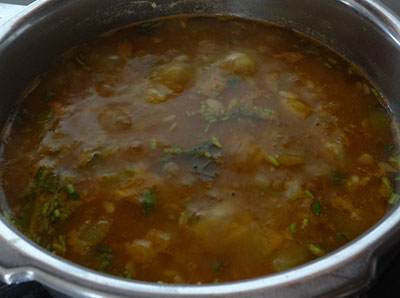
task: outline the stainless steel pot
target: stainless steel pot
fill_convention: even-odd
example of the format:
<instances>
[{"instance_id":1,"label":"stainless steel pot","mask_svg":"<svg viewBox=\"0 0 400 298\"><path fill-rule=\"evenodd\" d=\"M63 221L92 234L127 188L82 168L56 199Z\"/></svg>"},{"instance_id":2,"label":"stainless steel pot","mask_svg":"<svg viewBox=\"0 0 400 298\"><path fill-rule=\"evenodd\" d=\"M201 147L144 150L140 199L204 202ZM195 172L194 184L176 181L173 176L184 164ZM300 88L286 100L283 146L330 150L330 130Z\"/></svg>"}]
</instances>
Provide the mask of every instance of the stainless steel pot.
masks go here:
<instances>
[{"instance_id":1,"label":"stainless steel pot","mask_svg":"<svg viewBox=\"0 0 400 298\"><path fill-rule=\"evenodd\" d=\"M0 126L3 127L22 92L33 78L49 67L57 56L72 46L92 39L104 32L134 22L157 17L181 14L225 14L270 21L305 33L329 45L360 67L383 93L395 117L400 113L400 21L379 1L365 0L162 0L38 0L8 20L0 19ZM320 259L281 273L249 280L215 285L167 285L129 281L101 274L66 261L40 248L12 227L4 217L0 217L0 278L7 283L18 283L31 280L40 282L56 293L76 297L276 297L345 296L361 290L376 276L384 265L382 256L387 255L398 243L400 232L400 207L396 206L370 230L344 247ZM6 209L5 195L0 191L1 208ZM3 4L0 8L0 17L5 15Z\"/></svg>"}]
</instances>

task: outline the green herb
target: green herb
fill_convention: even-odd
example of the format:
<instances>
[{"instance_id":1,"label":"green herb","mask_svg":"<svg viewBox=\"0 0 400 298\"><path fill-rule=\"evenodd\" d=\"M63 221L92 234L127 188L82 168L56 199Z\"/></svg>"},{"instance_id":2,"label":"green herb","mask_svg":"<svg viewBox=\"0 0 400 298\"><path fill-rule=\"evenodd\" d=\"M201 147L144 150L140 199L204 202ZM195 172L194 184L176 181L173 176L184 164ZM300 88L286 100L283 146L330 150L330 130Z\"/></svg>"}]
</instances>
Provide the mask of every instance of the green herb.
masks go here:
<instances>
[{"instance_id":1,"label":"green herb","mask_svg":"<svg viewBox=\"0 0 400 298\"><path fill-rule=\"evenodd\" d=\"M254 115L253 113L253 117L257 118L261 118L261 119L265 120L271 117L272 116L276 115L276 112L274 110L266 108L264 108L256 111Z\"/></svg>"},{"instance_id":2,"label":"green herb","mask_svg":"<svg viewBox=\"0 0 400 298\"><path fill-rule=\"evenodd\" d=\"M157 140L155 138L151 138L153 139L150 139L150 149L155 150L157 149Z\"/></svg>"},{"instance_id":3,"label":"green herb","mask_svg":"<svg viewBox=\"0 0 400 298\"><path fill-rule=\"evenodd\" d=\"M56 197L56 198L50 201L48 210L47 211L47 216L50 223L54 223L65 219L69 216L70 212L69 210L64 207L64 203L61 199Z\"/></svg>"},{"instance_id":4,"label":"green herb","mask_svg":"<svg viewBox=\"0 0 400 298\"><path fill-rule=\"evenodd\" d=\"M328 63L332 65L334 65L338 64L338 61L335 59L330 57L328 58L327 59Z\"/></svg>"},{"instance_id":5,"label":"green herb","mask_svg":"<svg viewBox=\"0 0 400 298\"><path fill-rule=\"evenodd\" d=\"M271 155L270 156L269 154L268 159L275 167L278 167L280 164L278 160L274 157Z\"/></svg>"},{"instance_id":6,"label":"green herb","mask_svg":"<svg viewBox=\"0 0 400 298\"><path fill-rule=\"evenodd\" d=\"M111 259L106 255L104 255L100 262L99 271L104 271L108 270L111 264Z\"/></svg>"},{"instance_id":7,"label":"green herb","mask_svg":"<svg viewBox=\"0 0 400 298\"><path fill-rule=\"evenodd\" d=\"M314 194L309 190L307 189L304 191L306 196L309 198L314 199L315 198Z\"/></svg>"},{"instance_id":8,"label":"green herb","mask_svg":"<svg viewBox=\"0 0 400 298\"><path fill-rule=\"evenodd\" d=\"M64 179L62 180L60 175L54 173L51 169L44 167L39 167L36 172L30 187L29 196L29 200L27 205L29 217L23 219L24 223L22 228L24 232L29 234L33 240L40 245L49 249L54 249L58 251L65 252L66 250L66 242L63 236L54 235L56 231L54 224L58 223L64 220L70 215L71 211L66 205L65 201L68 195L67 191L60 191L60 189L65 190L66 185ZM59 240L52 242L47 241L52 237Z\"/></svg>"},{"instance_id":9,"label":"green herb","mask_svg":"<svg viewBox=\"0 0 400 298\"><path fill-rule=\"evenodd\" d=\"M124 274L123 272L124 278L129 279L133 279L133 277L131 273L128 269L125 269Z\"/></svg>"},{"instance_id":10,"label":"green herb","mask_svg":"<svg viewBox=\"0 0 400 298\"><path fill-rule=\"evenodd\" d=\"M100 244L98 247L97 251L102 254L111 254L113 253L112 249L109 248L103 244Z\"/></svg>"},{"instance_id":11,"label":"green herb","mask_svg":"<svg viewBox=\"0 0 400 298\"><path fill-rule=\"evenodd\" d=\"M215 96L217 96L221 93L219 91L215 90L211 90L211 93Z\"/></svg>"},{"instance_id":12,"label":"green herb","mask_svg":"<svg viewBox=\"0 0 400 298\"><path fill-rule=\"evenodd\" d=\"M305 52L304 53L308 55L316 55L319 53L313 49L307 49L303 51Z\"/></svg>"},{"instance_id":13,"label":"green herb","mask_svg":"<svg viewBox=\"0 0 400 298\"><path fill-rule=\"evenodd\" d=\"M177 154L178 155L183 153L183 150L180 148L174 148L173 150L173 154Z\"/></svg>"},{"instance_id":14,"label":"green herb","mask_svg":"<svg viewBox=\"0 0 400 298\"><path fill-rule=\"evenodd\" d=\"M65 238L61 235L59 235L58 240L59 238L59 242L61 243L61 246L62 244L65 248L66 244Z\"/></svg>"},{"instance_id":15,"label":"green herb","mask_svg":"<svg viewBox=\"0 0 400 298\"><path fill-rule=\"evenodd\" d=\"M242 117L243 118L248 118L254 121L262 120L266 120L276 115L276 111L268 108L260 108L254 107L253 110L246 110L239 106L236 111L230 112L232 113L228 113L221 119L224 120L233 119Z\"/></svg>"},{"instance_id":16,"label":"green herb","mask_svg":"<svg viewBox=\"0 0 400 298\"><path fill-rule=\"evenodd\" d=\"M43 100L46 102L50 101L51 100L52 100L55 95L55 92L53 91L48 91L48 93L47 91L43 97Z\"/></svg>"},{"instance_id":17,"label":"green herb","mask_svg":"<svg viewBox=\"0 0 400 298\"><path fill-rule=\"evenodd\" d=\"M272 189L267 185L261 185L260 187L262 190L267 192L273 195L279 196L283 194L282 193L274 190Z\"/></svg>"},{"instance_id":18,"label":"green herb","mask_svg":"<svg viewBox=\"0 0 400 298\"><path fill-rule=\"evenodd\" d=\"M324 65L326 68L331 69L333 68L332 65L331 65L327 62L325 62Z\"/></svg>"},{"instance_id":19,"label":"green herb","mask_svg":"<svg viewBox=\"0 0 400 298\"><path fill-rule=\"evenodd\" d=\"M212 144L216 147L220 149L223 147L220 141L214 136L212 136L211 139Z\"/></svg>"},{"instance_id":20,"label":"green herb","mask_svg":"<svg viewBox=\"0 0 400 298\"><path fill-rule=\"evenodd\" d=\"M46 215L49 208L49 202L45 202L43 205L42 210L42 216L45 216Z\"/></svg>"},{"instance_id":21,"label":"green herb","mask_svg":"<svg viewBox=\"0 0 400 298\"><path fill-rule=\"evenodd\" d=\"M209 140L210 141L205 141L199 145L188 149L182 148L168 148L163 151L170 156L166 157L166 162L174 156L181 156L186 162L190 162L190 166L191 172L195 174L200 176L202 180L209 181L215 179L218 172L218 169L216 165L217 161L222 155L219 150L222 145L219 140L214 137Z\"/></svg>"},{"instance_id":22,"label":"green herb","mask_svg":"<svg viewBox=\"0 0 400 298\"><path fill-rule=\"evenodd\" d=\"M41 187L41 189L47 192L51 193L55 193L58 189L59 185L60 177L61 176L51 173L47 176L47 178Z\"/></svg>"},{"instance_id":23,"label":"green herb","mask_svg":"<svg viewBox=\"0 0 400 298\"><path fill-rule=\"evenodd\" d=\"M43 167L39 167L36 173L35 174L33 183L31 187L30 193L33 195L40 191L42 191L50 193L54 193L58 190L60 177L57 175L50 172L47 168Z\"/></svg>"},{"instance_id":24,"label":"green herb","mask_svg":"<svg viewBox=\"0 0 400 298\"><path fill-rule=\"evenodd\" d=\"M65 253L67 249L66 248L66 243L65 238L61 235L59 235L58 238L59 243L55 242L54 241L52 245L53 249L54 249L58 251L63 252ZM41 240L39 239L38 239L39 241Z\"/></svg>"},{"instance_id":25,"label":"green herb","mask_svg":"<svg viewBox=\"0 0 400 298\"><path fill-rule=\"evenodd\" d=\"M54 117L54 111L51 109L48 110L43 112L39 114L37 122L41 125L45 126L46 125L52 121Z\"/></svg>"},{"instance_id":26,"label":"green herb","mask_svg":"<svg viewBox=\"0 0 400 298\"><path fill-rule=\"evenodd\" d=\"M347 70L348 75L352 75L353 73L353 71L351 67L348 67Z\"/></svg>"},{"instance_id":27,"label":"green herb","mask_svg":"<svg viewBox=\"0 0 400 298\"><path fill-rule=\"evenodd\" d=\"M395 155L393 152L393 156L391 156L388 160L388 162L397 167L399 167L400 165L400 156L396 153Z\"/></svg>"},{"instance_id":28,"label":"green herb","mask_svg":"<svg viewBox=\"0 0 400 298\"><path fill-rule=\"evenodd\" d=\"M86 64L85 59L85 57L81 54L77 54L79 55L75 56L75 60L84 70L89 71L90 71L90 67Z\"/></svg>"},{"instance_id":29,"label":"green herb","mask_svg":"<svg viewBox=\"0 0 400 298\"><path fill-rule=\"evenodd\" d=\"M308 218L304 218L302 221L302 228L308 227L309 225L309 219Z\"/></svg>"},{"instance_id":30,"label":"green herb","mask_svg":"<svg viewBox=\"0 0 400 298\"><path fill-rule=\"evenodd\" d=\"M53 213L56 218L59 218L61 215L60 211L58 210L60 209L55 209Z\"/></svg>"},{"instance_id":31,"label":"green herb","mask_svg":"<svg viewBox=\"0 0 400 298\"><path fill-rule=\"evenodd\" d=\"M28 115L24 110L20 110L15 116L14 121L14 125L19 128L21 128L25 126Z\"/></svg>"},{"instance_id":32,"label":"green herb","mask_svg":"<svg viewBox=\"0 0 400 298\"><path fill-rule=\"evenodd\" d=\"M288 229L290 233L294 233L296 230L296 223L292 223L289 227Z\"/></svg>"},{"instance_id":33,"label":"green herb","mask_svg":"<svg viewBox=\"0 0 400 298\"><path fill-rule=\"evenodd\" d=\"M79 194L74 188L73 184L67 184L66 187L67 193L73 198L77 200L80 198Z\"/></svg>"},{"instance_id":34,"label":"green herb","mask_svg":"<svg viewBox=\"0 0 400 298\"><path fill-rule=\"evenodd\" d=\"M397 148L393 145L386 145L385 147L385 151L390 152L392 152Z\"/></svg>"},{"instance_id":35,"label":"green herb","mask_svg":"<svg viewBox=\"0 0 400 298\"><path fill-rule=\"evenodd\" d=\"M44 182L47 177L48 173L49 175L49 170L47 168L43 167L39 167L35 174L34 179L34 183L35 187L39 188L43 182Z\"/></svg>"},{"instance_id":36,"label":"green herb","mask_svg":"<svg viewBox=\"0 0 400 298\"><path fill-rule=\"evenodd\" d=\"M367 30L366 26L363 24L361 25L362 27L363 32L366 32Z\"/></svg>"},{"instance_id":37,"label":"green herb","mask_svg":"<svg viewBox=\"0 0 400 298\"><path fill-rule=\"evenodd\" d=\"M146 214L151 214L154 212L156 199L158 193L155 189L151 189L145 193L140 202L142 207L142 211Z\"/></svg>"},{"instance_id":38,"label":"green herb","mask_svg":"<svg viewBox=\"0 0 400 298\"><path fill-rule=\"evenodd\" d=\"M324 253L324 249L318 245L312 244L308 244L308 248L309 250L314 256L319 257L323 255Z\"/></svg>"},{"instance_id":39,"label":"green herb","mask_svg":"<svg viewBox=\"0 0 400 298\"><path fill-rule=\"evenodd\" d=\"M256 107L252 110L245 110L240 106L234 111L227 111L225 110L217 111L205 104L202 104L199 111L187 112L185 113L190 117L196 115L201 115L204 119L208 123L204 131L206 132L210 129L211 125L218 121L225 121L238 118L248 118L254 121L262 120L266 120L276 115L276 111L268 108L258 108Z\"/></svg>"},{"instance_id":40,"label":"green herb","mask_svg":"<svg viewBox=\"0 0 400 298\"><path fill-rule=\"evenodd\" d=\"M210 153L207 151L206 151L203 153L205 157L209 159L210 158L212 157L211 153Z\"/></svg>"},{"instance_id":41,"label":"green herb","mask_svg":"<svg viewBox=\"0 0 400 298\"><path fill-rule=\"evenodd\" d=\"M336 238L338 241L342 239L344 239L348 242L350 241L350 237L345 233L344 232L340 232L336 234Z\"/></svg>"},{"instance_id":42,"label":"green herb","mask_svg":"<svg viewBox=\"0 0 400 298\"><path fill-rule=\"evenodd\" d=\"M205 157L209 159L214 159L214 160L220 157L220 154L216 153L215 152L215 147L218 149L222 148L222 145L216 137L212 137L209 141L206 141L197 146L193 147L190 149L174 148L165 150L165 152L170 154L177 155L183 154L195 157Z\"/></svg>"},{"instance_id":43,"label":"green herb","mask_svg":"<svg viewBox=\"0 0 400 298\"><path fill-rule=\"evenodd\" d=\"M213 263L212 267L214 272L220 272L223 268L225 264L224 260L217 260L217 261Z\"/></svg>"},{"instance_id":44,"label":"green herb","mask_svg":"<svg viewBox=\"0 0 400 298\"><path fill-rule=\"evenodd\" d=\"M311 205L311 209L314 215L319 216L319 214L320 214L322 210L322 206L320 202L313 202Z\"/></svg>"},{"instance_id":45,"label":"green herb","mask_svg":"<svg viewBox=\"0 0 400 298\"><path fill-rule=\"evenodd\" d=\"M66 251L66 247L57 243L53 243L52 246L55 250L60 251L65 253Z\"/></svg>"},{"instance_id":46,"label":"green herb","mask_svg":"<svg viewBox=\"0 0 400 298\"><path fill-rule=\"evenodd\" d=\"M385 185L389 192L393 192L393 188L389 180L384 175L381 179L382 183Z\"/></svg>"},{"instance_id":47,"label":"green herb","mask_svg":"<svg viewBox=\"0 0 400 298\"><path fill-rule=\"evenodd\" d=\"M60 198L56 196L51 198L47 201L43 203L43 205L41 209L41 215L43 220L49 221L49 223L54 223L60 220L63 220L69 216L70 212L69 210L64 207L64 201Z\"/></svg>"},{"instance_id":48,"label":"green herb","mask_svg":"<svg viewBox=\"0 0 400 298\"><path fill-rule=\"evenodd\" d=\"M336 172L333 177L334 184L339 185L340 185L344 184L347 179L347 178L343 173L337 172Z\"/></svg>"},{"instance_id":49,"label":"green herb","mask_svg":"<svg viewBox=\"0 0 400 298\"><path fill-rule=\"evenodd\" d=\"M400 199L400 195L394 192L392 192L388 200L388 203L391 205L395 205Z\"/></svg>"}]
</instances>

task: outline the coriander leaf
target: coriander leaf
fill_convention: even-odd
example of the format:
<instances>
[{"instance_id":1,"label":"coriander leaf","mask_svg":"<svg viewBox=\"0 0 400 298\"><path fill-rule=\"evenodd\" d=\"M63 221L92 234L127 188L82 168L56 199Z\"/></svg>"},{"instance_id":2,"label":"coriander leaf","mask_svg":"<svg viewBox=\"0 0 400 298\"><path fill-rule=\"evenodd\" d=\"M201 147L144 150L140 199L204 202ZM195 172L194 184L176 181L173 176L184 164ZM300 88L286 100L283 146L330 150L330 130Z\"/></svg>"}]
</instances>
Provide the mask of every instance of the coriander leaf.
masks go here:
<instances>
[{"instance_id":1,"label":"coriander leaf","mask_svg":"<svg viewBox=\"0 0 400 298\"><path fill-rule=\"evenodd\" d=\"M271 163L276 167L277 167L281 164L279 162L274 156L270 155L269 154L268 159L270 162Z\"/></svg>"},{"instance_id":2,"label":"coriander leaf","mask_svg":"<svg viewBox=\"0 0 400 298\"><path fill-rule=\"evenodd\" d=\"M54 111L51 109L48 110L43 112L39 114L37 122L41 125L45 126L46 125L52 121L54 117Z\"/></svg>"},{"instance_id":3,"label":"coriander leaf","mask_svg":"<svg viewBox=\"0 0 400 298\"><path fill-rule=\"evenodd\" d=\"M114 251L103 244L100 244L98 247L97 251L102 254L112 254L113 252Z\"/></svg>"},{"instance_id":4,"label":"coriander leaf","mask_svg":"<svg viewBox=\"0 0 400 298\"><path fill-rule=\"evenodd\" d=\"M213 266L213 271L216 272L220 272L223 268L225 265L225 264L224 260L220 259L222 260L217 260L217 261L213 263L212 268Z\"/></svg>"},{"instance_id":5,"label":"coriander leaf","mask_svg":"<svg viewBox=\"0 0 400 298\"><path fill-rule=\"evenodd\" d=\"M51 100L52 100L55 95L55 92L53 91L49 91L45 93L43 97L43 100L46 102L50 101Z\"/></svg>"},{"instance_id":6,"label":"coriander leaf","mask_svg":"<svg viewBox=\"0 0 400 298\"><path fill-rule=\"evenodd\" d=\"M157 149L157 140L155 138L151 138L150 140L149 147L150 145L150 149L155 150Z\"/></svg>"},{"instance_id":7,"label":"coriander leaf","mask_svg":"<svg viewBox=\"0 0 400 298\"><path fill-rule=\"evenodd\" d=\"M261 190L265 191L273 195L278 196L282 195L282 192L279 192L272 189L267 185L263 184L265 185L262 185L260 186Z\"/></svg>"},{"instance_id":8,"label":"coriander leaf","mask_svg":"<svg viewBox=\"0 0 400 298\"><path fill-rule=\"evenodd\" d=\"M390 205L395 205L400 199L400 195L394 192L393 191L388 200L388 202Z\"/></svg>"},{"instance_id":9,"label":"coriander leaf","mask_svg":"<svg viewBox=\"0 0 400 298\"><path fill-rule=\"evenodd\" d=\"M307 189L304 191L306 196L309 198L314 199L315 198L314 194L309 190Z\"/></svg>"},{"instance_id":10,"label":"coriander leaf","mask_svg":"<svg viewBox=\"0 0 400 298\"><path fill-rule=\"evenodd\" d=\"M26 120L27 122L28 114L23 110L21 110L15 115L14 120L14 125L18 128L23 128L26 124Z\"/></svg>"},{"instance_id":11,"label":"coriander leaf","mask_svg":"<svg viewBox=\"0 0 400 298\"><path fill-rule=\"evenodd\" d=\"M311 205L311 209L314 215L319 216L319 214L320 214L322 210L322 206L320 202L313 202Z\"/></svg>"},{"instance_id":12,"label":"coriander leaf","mask_svg":"<svg viewBox=\"0 0 400 298\"><path fill-rule=\"evenodd\" d=\"M104 271L108 270L111 264L111 259L106 255L104 256L103 257L100 262L99 271Z\"/></svg>"},{"instance_id":13,"label":"coriander leaf","mask_svg":"<svg viewBox=\"0 0 400 298\"><path fill-rule=\"evenodd\" d=\"M142 207L142 211L146 214L151 214L154 212L156 199L158 193L155 189L151 189L144 194L140 202Z\"/></svg>"},{"instance_id":14,"label":"coriander leaf","mask_svg":"<svg viewBox=\"0 0 400 298\"><path fill-rule=\"evenodd\" d=\"M382 183L386 186L389 192L393 192L393 188L388 178L384 176L381 179Z\"/></svg>"},{"instance_id":15,"label":"coriander leaf","mask_svg":"<svg viewBox=\"0 0 400 298\"><path fill-rule=\"evenodd\" d=\"M308 248L311 253L315 256L318 257L322 256L324 254L324 250L321 246L314 244L308 244Z\"/></svg>"},{"instance_id":16,"label":"coriander leaf","mask_svg":"<svg viewBox=\"0 0 400 298\"><path fill-rule=\"evenodd\" d=\"M133 277L131 273L128 269L125 269L124 274L123 273L124 278L129 279L133 279Z\"/></svg>"},{"instance_id":17,"label":"coriander leaf","mask_svg":"<svg viewBox=\"0 0 400 298\"><path fill-rule=\"evenodd\" d=\"M386 145L385 147L385 151L389 152L393 152L395 150L395 146L393 145Z\"/></svg>"},{"instance_id":18,"label":"coriander leaf","mask_svg":"<svg viewBox=\"0 0 400 298\"><path fill-rule=\"evenodd\" d=\"M52 193L56 193L56 192L58 189L59 184L60 180L60 176L52 173L50 173L47 177L45 181L41 187L41 189L47 192Z\"/></svg>"},{"instance_id":19,"label":"coriander leaf","mask_svg":"<svg viewBox=\"0 0 400 298\"><path fill-rule=\"evenodd\" d=\"M73 184L67 184L66 187L67 193L73 198L77 200L80 198L79 194L74 188Z\"/></svg>"},{"instance_id":20,"label":"coriander leaf","mask_svg":"<svg viewBox=\"0 0 400 298\"><path fill-rule=\"evenodd\" d=\"M342 239L344 239L348 242L350 241L350 237L345 233L344 232L340 232L336 234L336 240L338 240L338 241Z\"/></svg>"},{"instance_id":21,"label":"coriander leaf","mask_svg":"<svg viewBox=\"0 0 400 298\"><path fill-rule=\"evenodd\" d=\"M213 136L212 135L211 140L212 144L219 149L221 149L223 146L220 141L219 141L217 137Z\"/></svg>"},{"instance_id":22,"label":"coriander leaf","mask_svg":"<svg viewBox=\"0 0 400 298\"><path fill-rule=\"evenodd\" d=\"M308 218L304 218L302 222L302 228L304 228L309 226L309 219Z\"/></svg>"},{"instance_id":23,"label":"coriander leaf","mask_svg":"<svg viewBox=\"0 0 400 298\"><path fill-rule=\"evenodd\" d=\"M334 184L339 185L340 185L344 184L347 179L347 178L343 173L337 172L336 172L333 177L333 180Z\"/></svg>"}]
</instances>

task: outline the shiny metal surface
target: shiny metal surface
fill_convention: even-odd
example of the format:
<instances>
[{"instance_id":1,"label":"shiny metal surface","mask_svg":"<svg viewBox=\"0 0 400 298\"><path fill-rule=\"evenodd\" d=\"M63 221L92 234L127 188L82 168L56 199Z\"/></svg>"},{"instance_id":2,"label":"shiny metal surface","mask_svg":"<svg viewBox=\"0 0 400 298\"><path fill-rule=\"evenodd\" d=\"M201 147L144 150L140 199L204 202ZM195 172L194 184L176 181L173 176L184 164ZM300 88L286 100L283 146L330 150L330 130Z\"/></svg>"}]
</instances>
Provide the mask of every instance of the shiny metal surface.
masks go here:
<instances>
[{"instance_id":1,"label":"shiny metal surface","mask_svg":"<svg viewBox=\"0 0 400 298\"><path fill-rule=\"evenodd\" d=\"M364 0L217 0L142 1L134 0L38 0L23 10L16 16L0 25L0 126L4 125L22 91L33 78L50 66L56 57L71 46L94 38L103 32L141 20L177 14L227 14L273 22L305 33L329 45L362 68L369 77L385 96L396 119L400 112L400 83L397 79L400 75L400 22L380 1ZM358 291L379 273L380 264L376 260L397 245L396 239L400 234L400 209L398 205L377 224L367 232L344 247L318 260L278 274L244 281L214 285L166 285L129 281L101 274L73 264L45 251L23 236L4 219L0 219L0 279L7 283L15 283L31 280L36 280L57 292L74 297L267 297L291 297L344 296ZM153 2L157 2L157 8L151 7Z\"/></svg>"}]
</instances>

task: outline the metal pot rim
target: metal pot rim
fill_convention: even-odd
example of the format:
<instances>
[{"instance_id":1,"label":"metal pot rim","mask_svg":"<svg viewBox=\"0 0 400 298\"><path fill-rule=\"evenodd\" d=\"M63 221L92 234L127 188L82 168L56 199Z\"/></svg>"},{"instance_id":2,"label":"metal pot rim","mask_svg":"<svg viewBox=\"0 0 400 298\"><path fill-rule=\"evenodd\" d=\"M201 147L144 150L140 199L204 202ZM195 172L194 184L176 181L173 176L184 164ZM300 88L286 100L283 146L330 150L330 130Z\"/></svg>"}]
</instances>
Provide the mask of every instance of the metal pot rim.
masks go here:
<instances>
[{"instance_id":1,"label":"metal pot rim","mask_svg":"<svg viewBox=\"0 0 400 298\"><path fill-rule=\"evenodd\" d=\"M73 296L88 297L95 297L105 295L129 296L134 293L139 296L154 297L222 296L239 296L256 292L261 292L265 289L274 289L285 285L295 287L296 284L339 272L341 267L354 262L359 263L360 268L367 269L362 279L365 283L371 279L376 268L376 252L383 243L388 244L400 230L400 205L390 211L368 231L350 243L321 258L284 272L252 279L219 284L193 285L180 285L160 284L136 281L130 281L96 272L72 263L52 254L35 244L0 217L0 242L6 245L16 255L24 260L35 260L25 267L18 266L2 265L7 255L0 256L0 277L7 283L21 282L29 280L35 280ZM400 21L394 14L377 0L326 0L340 3L356 11L361 16L379 28L400 47ZM51 4L53 0L37 0L6 23L0 33L0 43L15 27L23 25L34 14L36 10ZM345 285L351 277L344 273L342 283L335 286ZM89 289L89 293L83 293Z\"/></svg>"}]
</instances>

